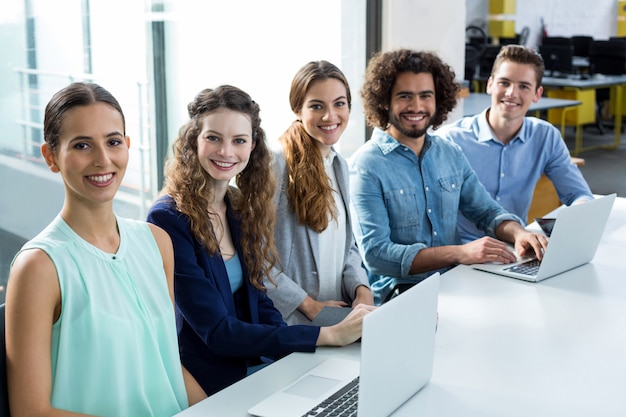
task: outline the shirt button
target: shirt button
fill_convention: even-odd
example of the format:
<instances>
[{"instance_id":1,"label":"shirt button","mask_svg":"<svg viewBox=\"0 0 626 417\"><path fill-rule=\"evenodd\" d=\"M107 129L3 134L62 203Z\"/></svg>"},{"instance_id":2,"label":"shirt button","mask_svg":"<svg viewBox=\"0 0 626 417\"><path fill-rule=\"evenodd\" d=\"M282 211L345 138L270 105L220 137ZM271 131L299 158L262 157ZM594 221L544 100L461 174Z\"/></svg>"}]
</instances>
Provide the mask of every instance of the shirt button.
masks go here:
<instances>
[{"instance_id":1,"label":"shirt button","mask_svg":"<svg viewBox=\"0 0 626 417\"><path fill-rule=\"evenodd\" d=\"M506 175L503 173L501 173L500 176L503 177Z\"/></svg>"},{"instance_id":2,"label":"shirt button","mask_svg":"<svg viewBox=\"0 0 626 417\"><path fill-rule=\"evenodd\" d=\"M500 197L498 195L495 199L498 201L500 201Z\"/></svg>"},{"instance_id":3,"label":"shirt button","mask_svg":"<svg viewBox=\"0 0 626 417\"><path fill-rule=\"evenodd\" d=\"M425 187L425 191L429 191L429 187L427 187L429 186Z\"/></svg>"},{"instance_id":4,"label":"shirt button","mask_svg":"<svg viewBox=\"0 0 626 417\"><path fill-rule=\"evenodd\" d=\"M457 187L455 186L457 185L453 184L450 186L454 189Z\"/></svg>"},{"instance_id":5,"label":"shirt button","mask_svg":"<svg viewBox=\"0 0 626 417\"><path fill-rule=\"evenodd\" d=\"M433 231L433 235L436 236L439 234L435 231Z\"/></svg>"},{"instance_id":6,"label":"shirt button","mask_svg":"<svg viewBox=\"0 0 626 417\"><path fill-rule=\"evenodd\" d=\"M433 210L429 209L426 211L430 214L432 211Z\"/></svg>"},{"instance_id":7,"label":"shirt button","mask_svg":"<svg viewBox=\"0 0 626 417\"><path fill-rule=\"evenodd\" d=\"M401 189L399 192L400 194L404 194L404 190Z\"/></svg>"}]
</instances>

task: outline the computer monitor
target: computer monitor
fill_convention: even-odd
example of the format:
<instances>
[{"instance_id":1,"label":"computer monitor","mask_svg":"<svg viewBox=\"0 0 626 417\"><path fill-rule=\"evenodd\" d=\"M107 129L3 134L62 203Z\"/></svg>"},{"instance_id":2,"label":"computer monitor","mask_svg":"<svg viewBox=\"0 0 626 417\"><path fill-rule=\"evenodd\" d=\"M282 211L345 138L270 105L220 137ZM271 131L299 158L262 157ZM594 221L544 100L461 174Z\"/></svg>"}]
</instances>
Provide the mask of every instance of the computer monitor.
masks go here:
<instances>
[{"instance_id":1,"label":"computer monitor","mask_svg":"<svg viewBox=\"0 0 626 417\"><path fill-rule=\"evenodd\" d=\"M550 76L556 76L565 75L573 73L573 47L570 45L565 45L552 44L548 45L541 45L539 51L544 61L545 68Z\"/></svg>"},{"instance_id":2,"label":"computer monitor","mask_svg":"<svg viewBox=\"0 0 626 417\"><path fill-rule=\"evenodd\" d=\"M543 37L541 41L541 45L547 46L548 45L572 45L572 40L570 37L552 36L550 37Z\"/></svg>"},{"instance_id":3,"label":"computer monitor","mask_svg":"<svg viewBox=\"0 0 626 417\"><path fill-rule=\"evenodd\" d=\"M623 75L626 71L626 41L614 39L610 40L595 40L591 43L589 61L590 59L590 72L593 74L616 75Z\"/></svg>"},{"instance_id":4,"label":"computer monitor","mask_svg":"<svg viewBox=\"0 0 626 417\"><path fill-rule=\"evenodd\" d=\"M581 35L571 36L574 56L585 57L589 57L590 47L593 40L593 36Z\"/></svg>"}]
</instances>

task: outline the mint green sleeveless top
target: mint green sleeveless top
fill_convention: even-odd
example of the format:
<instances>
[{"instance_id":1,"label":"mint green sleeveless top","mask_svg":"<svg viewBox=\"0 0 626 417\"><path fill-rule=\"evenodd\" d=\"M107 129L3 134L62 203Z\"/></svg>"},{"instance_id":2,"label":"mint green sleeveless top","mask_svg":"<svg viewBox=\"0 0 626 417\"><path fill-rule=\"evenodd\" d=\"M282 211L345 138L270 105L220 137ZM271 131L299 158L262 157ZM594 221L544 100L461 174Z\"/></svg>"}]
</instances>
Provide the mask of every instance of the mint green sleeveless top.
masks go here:
<instances>
[{"instance_id":1,"label":"mint green sleeveless top","mask_svg":"<svg viewBox=\"0 0 626 417\"><path fill-rule=\"evenodd\" d=\"M62 296L62 310L60 318L53 326L51 351L52 373L51 404L57 408L101 416L122 417L172 416L188 406L179 355L173 307L168 291L161 257L155 240L146 222L117 218L121 241L117 254L105 253L82 239L69 227L61 217L57 216L50 225L21 249L39 248L47 253L56 267Z\"/></svg>"}]
</instances>

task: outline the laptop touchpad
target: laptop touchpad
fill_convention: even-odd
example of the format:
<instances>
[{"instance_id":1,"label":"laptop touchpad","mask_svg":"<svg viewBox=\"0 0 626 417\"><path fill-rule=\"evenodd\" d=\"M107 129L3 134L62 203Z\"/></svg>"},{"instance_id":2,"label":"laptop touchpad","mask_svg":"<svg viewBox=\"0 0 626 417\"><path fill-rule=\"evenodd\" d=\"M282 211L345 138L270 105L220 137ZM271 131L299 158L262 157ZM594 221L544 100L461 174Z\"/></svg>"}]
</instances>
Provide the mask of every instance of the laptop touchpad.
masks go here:
<instances>
[{"instance_id":1,"label":"laptop touchpad","mask_svg":"<svg viewBox=\"0 0 626 417\"><path fill-rule=\"evenodd\" d=\"M311 398L317 398L334 387L342 381L313 375L309 375L287 389L284 392L289 394Z\"/></svg>"}]
</instances>

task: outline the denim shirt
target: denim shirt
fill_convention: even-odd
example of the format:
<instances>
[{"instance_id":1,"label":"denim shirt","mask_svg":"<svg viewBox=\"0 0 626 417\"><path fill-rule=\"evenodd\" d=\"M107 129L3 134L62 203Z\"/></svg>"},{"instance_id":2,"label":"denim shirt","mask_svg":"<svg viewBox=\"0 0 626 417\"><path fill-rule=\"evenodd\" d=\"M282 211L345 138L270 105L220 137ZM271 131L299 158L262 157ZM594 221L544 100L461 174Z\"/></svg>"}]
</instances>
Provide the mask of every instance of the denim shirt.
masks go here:
<instances>
[{"instance_id":1,"label":"denim shirt","mask_svg":"<svg viewBox=\"0 0 626 417\"><path fill-rule=\"evenodd\" d=\"M419 157L410 149L379 128L373 130L372 139L360 147L350 160L350 207L355 238L369 275L376 302L380 303L397 283L416 283L437 271L444 272L447 268L411 275L409 271L414 258L422 248L461 244L457 229L457 217L459 210L489 236L495 236L495 230L500 223L507 220L521 221L518 217L507 212L492 199L480 182L460 148L455 144L435 136L426 135L423 149Z\"/></svg>"}]
</instances>

